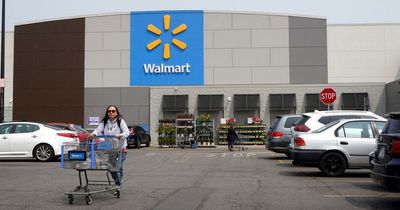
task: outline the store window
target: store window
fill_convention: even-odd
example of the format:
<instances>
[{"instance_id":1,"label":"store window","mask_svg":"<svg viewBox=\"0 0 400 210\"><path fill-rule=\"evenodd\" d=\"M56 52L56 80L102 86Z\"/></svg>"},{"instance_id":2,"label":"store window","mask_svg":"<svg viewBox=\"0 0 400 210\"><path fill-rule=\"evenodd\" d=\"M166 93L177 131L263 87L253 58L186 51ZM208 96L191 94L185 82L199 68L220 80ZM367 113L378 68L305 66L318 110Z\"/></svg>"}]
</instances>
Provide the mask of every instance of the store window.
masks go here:
<instances>
[{"instance_id":1,"label":"store window","mask_svg":"<svg viewBox=\"0 0 400 210\"><path fill-rule=\"evenodd\" d=\"M198 103L197 103L199 112L200 111L219 111L224 109L223 100L223 95L198 95Z\"/></svg>"},{"instance_id":2,"label":"store window","mask_svg":"<svg viewBox=\"0 0 400 210\"><path fill-rule=\"evenodd\" d=\"M259 115L260 109L260 103L259 94L235 94L233 99L234 103L234 117L235 117L238 124L247 124L248 117L249 118L251 118L255 116L255 115Z\"/></svg>"},{"instance_id":3,"label":"store window","mask_svg":"<svg viewBox=\"0 0 400 210\"><path fill-rule=\"evenodd\" d=\"M216 128L218 128L220 124L220 119L223 118L224 102L224 95L221 94L217 95L208 95L198 95L197 107L198 111L198 117L203 116L209 116L212 121L204 124L199 124L195 132L200 133L198 138L201 144L208 141L214 142L216 135Z\"/></svg>"},{"instance_id":4,"label":"store window","mask_svg":"<svg viewBox=\"0 0 400 210\"><path fill-rule=\"evenodd\" d=\"M295 94L270 94L269 97L270 118L270 122L274 122L273 121L278 115L291 114L295 114L296 112L296 99Z\"/></svg>"},{"instance_id":5,"label":"store window","mask_svg":"<svg viewBox=\"0 0 400 210\"><path fill-rule=\"evenodd\" d=\"M175 119L176 115L178 114L187 113L188 111L188 95L163 95L162 106L163 115L164 119Z\"/></svg>"},{"instance_id":6,"label":"store window","mask_svg":"<svg viewBox=\"0 0 400 210\"><path fill-rule=\"evenodd\" d=\"M341 97L343 98L341 99L342 105L342 109L345 110L369 110L370 108L368 93L342 93Z\"/></svg>"},{"instance_id":7,"label":"store window","mask_svg":"<svg viewBox=\"0 0 400 210\"><path fill-rule=\"evenodd\" d=\"M308 112L312 112L316 110L325 111L323 110L328 110L328 106L321 102L320 98L320 94L318 93L314 93L316 94L306 94L305 97L305 103L306 103L305 107L305 111ZM331 103L329 106L329 110L333 110L333 106Z\"/></svg>"}]
</instances>

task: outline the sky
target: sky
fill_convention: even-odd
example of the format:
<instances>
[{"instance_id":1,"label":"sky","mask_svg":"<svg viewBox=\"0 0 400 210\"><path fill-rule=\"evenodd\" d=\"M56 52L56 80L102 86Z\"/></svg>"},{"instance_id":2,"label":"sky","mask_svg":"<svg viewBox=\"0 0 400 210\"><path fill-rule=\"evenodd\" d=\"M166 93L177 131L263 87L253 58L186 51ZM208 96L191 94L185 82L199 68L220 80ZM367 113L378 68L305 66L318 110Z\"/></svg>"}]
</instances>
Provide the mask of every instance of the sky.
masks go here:
<instances>
[{"instance_id":1,"label":"sky","mask_svg":"<svg viewBox=\"0 0 400 210\"><path fill-rule=\"evenodd\" d=\"M6 31L13 31L15 25L31 22L39 22L44 20L71 17L113 13L122 13L134 11L172 10L239 11L264 12L268 13L289 14L321 17L326 18L328 24L354 24L387 23L400 23L400 0L5 0L6 4L6 15L5 19L6 25Z\"/></svg>"}]
</instances>

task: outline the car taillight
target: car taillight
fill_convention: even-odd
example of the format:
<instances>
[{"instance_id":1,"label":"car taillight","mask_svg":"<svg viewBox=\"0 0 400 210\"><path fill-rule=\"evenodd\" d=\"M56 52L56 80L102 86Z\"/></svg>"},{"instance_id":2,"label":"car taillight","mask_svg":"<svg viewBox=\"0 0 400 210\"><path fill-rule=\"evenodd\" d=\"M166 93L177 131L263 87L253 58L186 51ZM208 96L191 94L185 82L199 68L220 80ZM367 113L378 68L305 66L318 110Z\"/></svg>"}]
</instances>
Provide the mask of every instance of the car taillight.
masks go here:
<instances>
[{"instance_id":1,"label":"car taillight","mask_svg":"<svg viewBox=\"0 0 400 210\"><path fill-rule=\"evenodd\" d=\"M303 124L298 124L300 125L296 125L294 128L295 131L302 132L306 132L310 131L310 128Z\"/></svg>"},{"instance_id":2,"label":"car taillight","mask_svg":"<svg viewBox=\"0 0 400 210\"><path fill-rule=\"evenodd\" d=\"M392 143L392 156L400 156L400 139L398 140L393 140Z\"/></svg>"},{"instance_id":3,"label":"car taillight","mask_svg":"<svg viewBox=\"0 0 400 210\"><path fill-rule=\"evenodd\" d=\"M273 138L279 138L283 136L283 133L281 132L270 132L268 135Z\"/></svg>"},{"instance_id":4,"label":"car taillight","mask_svg":"<svg viewBox=\"0 0 400 210\"><path fill-rule=\"evenodd\" d=\"M69 138L74 138L76 135L72 133L57 133L58 136L61 136Z\"/></svg>"},{"instance_id":5,"label":"car taillight","mask_svg":"<svg viewBox=\"0 0 400 210\"><path fill-rule=\"evenodd\" d=\"M296 137L294 141L295 142L295 146L305 146L306 144L304 140L304 139L297 137Z\"/></svg>"}]
</instances>

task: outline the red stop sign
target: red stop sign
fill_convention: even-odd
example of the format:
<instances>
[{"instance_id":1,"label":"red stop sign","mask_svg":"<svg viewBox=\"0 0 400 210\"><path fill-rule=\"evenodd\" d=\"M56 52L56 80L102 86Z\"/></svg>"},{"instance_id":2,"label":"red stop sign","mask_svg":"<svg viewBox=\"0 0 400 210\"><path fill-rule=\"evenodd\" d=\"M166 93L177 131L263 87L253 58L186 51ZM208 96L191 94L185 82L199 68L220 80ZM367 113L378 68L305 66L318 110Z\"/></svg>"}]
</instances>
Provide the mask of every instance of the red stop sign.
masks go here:
<instances>
[{"instance_id":1,"label":"red stop sign","mask_svg":"<svg viewBox=\"0 0 400 210\"><path fill-rule=\"evenodd\" d=\"M332 104L334 101L335 103L336 97L336 92L331 88L327 88L323 89L320 93L320 98L321 102L327 105Z\"/></svg>"}]
</instances>

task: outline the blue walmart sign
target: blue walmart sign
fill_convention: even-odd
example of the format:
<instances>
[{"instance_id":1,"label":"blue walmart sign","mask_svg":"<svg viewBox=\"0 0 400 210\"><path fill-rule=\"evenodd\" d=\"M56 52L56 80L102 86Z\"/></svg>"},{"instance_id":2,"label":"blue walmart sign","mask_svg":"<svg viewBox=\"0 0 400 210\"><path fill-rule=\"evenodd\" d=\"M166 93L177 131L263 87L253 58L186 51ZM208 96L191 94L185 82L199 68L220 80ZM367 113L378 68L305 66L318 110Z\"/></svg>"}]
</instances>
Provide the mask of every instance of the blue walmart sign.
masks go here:
<instances>
[{"instance_id":1,"label":"blue walmart sign","mask_svg":"<svg viewBox=\"0 0 400 210\"><path fill-rule=\"evenodd\" d=\"M131 17L130 76L130 85L135 86L168 85L204 85L204 52L203 29L203 11L161 11L159 12L132 12Z\"/></svg>"}]
</instances>

